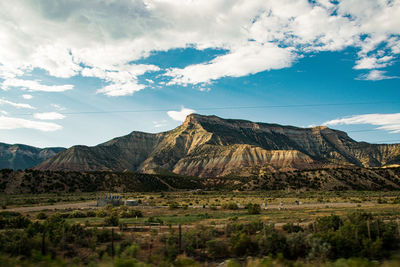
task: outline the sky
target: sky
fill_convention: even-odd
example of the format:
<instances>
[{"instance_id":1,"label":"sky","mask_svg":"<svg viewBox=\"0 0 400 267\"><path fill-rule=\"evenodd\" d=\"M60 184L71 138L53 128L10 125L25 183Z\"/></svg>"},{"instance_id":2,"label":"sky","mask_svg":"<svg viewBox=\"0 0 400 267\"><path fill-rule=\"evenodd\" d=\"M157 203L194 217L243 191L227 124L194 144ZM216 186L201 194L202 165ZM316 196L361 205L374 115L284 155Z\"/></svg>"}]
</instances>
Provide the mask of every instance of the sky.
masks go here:
<instances>
[{"instance_id":1,"label":"sky","mask_svg":"<svg viewBox=\"0 0 400 267\"><path fill-rule=\"evenodd\" d=\"M15 0L0 2L0 142L28 144L39 147L85 145L92 146L133 131L156 132L168 131L180 125L187 115L192 113L303 127L322 125L345 131L355 140L376 143L400 143L400 0L345 0L341 1L317 0L212 0L90 0L86 1L64 0Z\"/></svg>"}]
</instances>

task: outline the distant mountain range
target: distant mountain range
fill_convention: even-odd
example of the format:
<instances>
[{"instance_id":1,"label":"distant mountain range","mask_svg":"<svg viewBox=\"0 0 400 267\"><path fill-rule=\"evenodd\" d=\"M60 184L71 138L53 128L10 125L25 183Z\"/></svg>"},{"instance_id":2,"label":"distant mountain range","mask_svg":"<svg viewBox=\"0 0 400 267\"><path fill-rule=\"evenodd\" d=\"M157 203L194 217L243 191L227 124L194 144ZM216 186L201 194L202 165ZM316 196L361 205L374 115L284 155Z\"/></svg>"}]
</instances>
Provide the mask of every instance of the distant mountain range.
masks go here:
<instances>
[{"instance_id":1,"label":"distant mountain range","mask_svg":"<svg viewBox=\"0 0 400 267\"><path fill-rule=\"evenodd\" d=\"M21 169L25 169L33 167L41 163L47 159L55 155L59 152L65 150L65 148L58 147L48 148L43 148L43 149L26 145L19 144L15 144L11 145L10 144L0 143L0 169L15 169L13 170Z\"/></svg>"},{"instance_id":2,"label":"distant mountain range","mask_svg":"<svg viewBox=\"0 0 400 267\"><path fill-rule=\"evenodd\" d=\"M93 147L83 146L74 146L57 154L34 168L38 170L91 171L127 171L164 174L173 173L190 176L208 177L233 176L261 176L271 172L340 167L377 167L392 166L400 164L400 144L370 144L353 140L344 132L324 127L302 128L263 123L256 123L244 120L224 119L214 116L204 116L196 114L190 114L186 119L184 123L173 130L156 134L137 132L121 137L116 138ZM55 153L53 149L48 154Z\"/></svg>"}]
</instances>

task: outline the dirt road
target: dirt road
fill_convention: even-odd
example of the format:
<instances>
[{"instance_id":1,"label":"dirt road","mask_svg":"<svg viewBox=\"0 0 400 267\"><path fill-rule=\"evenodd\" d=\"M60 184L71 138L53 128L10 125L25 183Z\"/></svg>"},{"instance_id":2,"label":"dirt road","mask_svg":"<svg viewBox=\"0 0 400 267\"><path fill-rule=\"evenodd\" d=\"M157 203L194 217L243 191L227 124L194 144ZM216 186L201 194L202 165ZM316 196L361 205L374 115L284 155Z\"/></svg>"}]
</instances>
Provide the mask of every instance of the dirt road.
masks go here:
<instances>
[{"instance_id":1,"label":"dirt road","mask_svg":"<svg viewBox=\"0 0 400 267\"><path fill-rule=\"evenodd\" d=\"M302 209L327 208L325 207L334 208L342 208L363 207L374 206L378 204L368 202L364 203L348 203L344 202L342 203L306 203L298 205L294 204L283 204L282 206L279 204L271 204L267 206L267 210L277 210L281 209L285 210ZM22 207L18 207L6 209L8 211L23 212L21 213L32 212L37 212L47 210L51 211L71 209L90 209L97 208L95 200L90 202L68 203L62 203L51 205L38 206ZM152 208L154 207L148 206L139 206L139 208ZM202 208L202 206L188 206L194 208ZM166 206L157 206L157 208L169 208Z\"/></svg>"},{"instance_id":2,"label":"dirt road","mask_svg":"<svg viewBox=\"0 0 400 267\"><path fill-rule=\"evenodd\" d=\"M96 201L92 201L88 202L70 203L60 203L52 205L37 206L23 207L18 207L6 209L6 211L23 212L21 213L31 212L35 212L47 210L56 210L77 209L82 209L97 208L96 205Z\"/></svg>"}]
</instances>

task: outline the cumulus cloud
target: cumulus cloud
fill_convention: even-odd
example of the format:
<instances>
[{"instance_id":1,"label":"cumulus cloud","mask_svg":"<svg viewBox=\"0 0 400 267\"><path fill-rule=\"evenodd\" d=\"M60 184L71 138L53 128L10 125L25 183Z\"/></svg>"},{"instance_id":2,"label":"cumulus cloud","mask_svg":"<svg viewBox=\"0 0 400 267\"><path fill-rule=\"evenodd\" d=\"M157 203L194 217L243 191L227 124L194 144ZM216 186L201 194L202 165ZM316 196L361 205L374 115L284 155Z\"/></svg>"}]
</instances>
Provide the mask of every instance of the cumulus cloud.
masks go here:
<instances>
[{"instance_id":1,"label":"cumulus cloud","mask_svg":"<svg viewBox=\"0 0 400 267\"><path fill-rule=\"evenodd\" d=\"M363 80L368 80L375 81L389 79L396 79L400 77L396 76L389 76L385 75L386 71L375 70L371 70L370 72L366 74L361 75L356 79Z\"/></svg>"},{"instance_id":2,"label":"cumulus cloud","mask_svg":"<svg viewBox=\"0 0 400 267\"><path fill-rule=\"evenodd\" d=\"M141 0L115 1L14 0L0 2L0 75L3 89L18 87L49 92L59 92L72 89L73 85L42 85L36 80L22 80L21 77L37 69L44 70L48 75L61 78L68 78L79 75L100 78L105 85L96 92L111 96L130 95L152 84L151 78L140 82L140 76L152 71L162 71L171 80L169 84L187 85L212 82L223 77L238 77L268 70L290 67L295 60L307 54L322 51L338 51L352 46L358 51L354 69L370 69L383 68L392 64L400 52L400 18L400 1L376 1L354 0L331 1L285 0L221 0L205 1L201 0L185 1L168 0L158 1ZM152 65L140 65L133 62L146 58L154 52L187 47L203 50L209 48L227 50L226 54L202 63L182 68L162 69Z\"/></svg>"},{"instance_id":3,"label":"cumulus cloud","mask_svg":"<svg viewBox=\"0 0 400 267\"><path fill-rule=\"evenodd\" d=\"M69 90L73 90L74 86L69 84L63 85L50 85L52 86L42 84L39 82L35 80L27 80L12 78L10 79L5 79L5 80L2 84L2 88L3 90L7 90L13 87L20 88L24 90L33 91L54 92L61 92Z\"/></svg>"},{"instance_id":4,"label":"cumulus cloud","mask_svg":"<svg viewBox=\"0 0 400 267\"><path fill-rule=\"evenodd\" d=\"M0 129L8 130L25 128L26 129L33 129L41 131L48 132L54 131L62 129L62 126L54 123L45 122L30 120L20 118L10 117L0 115Z\"/></svg>"},{"instance_id":5,"label":"cumulus cloud","mask_svg":"<svg viewBox=\"0 0 400 267\"><path fill-rule=\"evenodd\" d=\"M392 114L374 114L354 115L349 117L336 119L324 123L322 124L328 126L337 125L342 125L365 124L369 124L379 126L377 129L386 130L392 133L400 133L400 113L396 113Z\"/></svg>"},{"instance_id":6,"label":"cumulus cloud","mask_svg":"<svg viewBox=\"0 0 400 267\"><path fill-rule=\"evenodd\" d=\"M3 99L0 99L0 105L7 105L12 106L16 108L34 109L35 109L34 107L28 104L21 103L17 103Z\"/></svg>"},{"instance_id":7,"label":"cumulus cloud","mask_svg":"<svg viewBox=\"0 0 400 267\"><path fill-rule=\"evenodd\" d=\"M195 110L183 107L182 107L180 111L169 111L167 112L168 116L174 120L182 122L185 121L187 115L197 112Z\"/></svg>"},{"instance_id":8,"label":"cumulus cloud","mask_svg":"<svg viewBox=\"0 0 400 267\"><path fill-rule=\"evenodd\" d=\"M29 100L33 98L33 96L29 94L23 94L22 97L27 100Z\"/></svg>"},{"instance_id":9,"label":"cumulus cloud","mask_svg":"<svg viewBox=\"0 0 400 267\"><path fill-rule=\"evenodd\" d=\"M62 114L57 112L47 112L43 113L34 113L33 115L35 119L46 120L58 120L63 119L66 117Z\"/></svg>"}]
</instances>

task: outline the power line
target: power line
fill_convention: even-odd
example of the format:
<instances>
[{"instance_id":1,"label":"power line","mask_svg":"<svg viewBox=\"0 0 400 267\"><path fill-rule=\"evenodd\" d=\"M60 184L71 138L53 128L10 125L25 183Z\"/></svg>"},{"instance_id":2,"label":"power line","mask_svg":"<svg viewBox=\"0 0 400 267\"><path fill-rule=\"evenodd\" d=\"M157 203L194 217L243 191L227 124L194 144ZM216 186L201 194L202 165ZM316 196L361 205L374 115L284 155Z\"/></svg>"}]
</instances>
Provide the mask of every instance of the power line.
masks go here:
<instances>
[{"instance_id":1,"label":"power line","mask_svg":"<svg viewBox=\"0 0 400 267\"><path fill-rule=\"evenodd\" d=\"M309 104L298 104L276 105L271 105L249 106L237 106L215 107L194 107L192 108L198 111L217 110L229 110L252 109L263 109L286 108L291 108L314 107L339 106L360 105L367 105L390 104L395 104L400 103L399 101L381 101L379 102L357 102L349 103L351 102L343 103L331 103ZM92 114L101 114L124 113L133 113L156 112L164 112L171 111L177 108L165 108L163 109L153 109L131 110L125 110L91 111L87 111L65 112L57 112L64 115ZM32 115L35 113L21 113L19 114L11 114L14 115L24 116L28 115Z\"/></svg>"}]
</instances>

